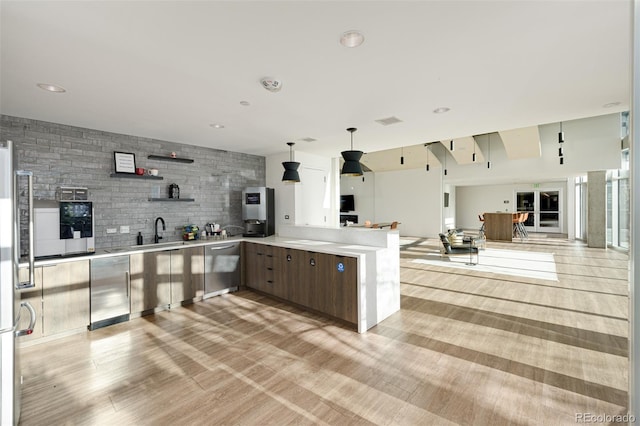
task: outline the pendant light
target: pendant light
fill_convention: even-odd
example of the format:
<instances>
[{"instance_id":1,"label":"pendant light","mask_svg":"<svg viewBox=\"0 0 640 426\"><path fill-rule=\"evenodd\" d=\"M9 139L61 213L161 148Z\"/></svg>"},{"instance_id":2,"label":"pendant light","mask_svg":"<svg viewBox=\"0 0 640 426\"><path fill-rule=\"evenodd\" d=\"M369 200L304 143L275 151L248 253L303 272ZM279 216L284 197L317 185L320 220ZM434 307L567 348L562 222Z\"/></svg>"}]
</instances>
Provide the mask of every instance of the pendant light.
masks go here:
<instances>
[{"instance_id":1,"label":"pendant light","mask_svg":"<svg viewBox=\"0 0 640 426\"><path fill-rule=\"evenodd\" d=\"M428 172L430 171L429 158L430 148L430 144L425 144L425 146L427 149L427 156L426 167L426 171Z\"/></svg>"},{"instance_id":2,"label":"pendant light","mask_svg":"<svg viewBox=\"0 0 640 426\"><path fill-rule=\"evenodd\" d=\"M448 173L447 168L447 152L445 148L444 155L444 176L447 176Z\"/></svg>"},{"instance_id":3,"label":"pendant light","mask_svg":"<svg viewBox=\"0 0 640 426\"><path fill-rule=\"evenodd\" d=\"M454 151L454 140L450 140L450 151Z\"/></svg>"},{"instance_id":4,"label":"pendant light","mask_svg":"<svg viewBox=\"0 0 640 426\"><path fill-rule=\"evenodd\" d=\"M564 164L563 148L564 138L564 133L562 127L562 122L560 122L560 131L558 134L558 139L559 147L558 152L560 165Z\"/></svg>"},{"instance_id":5,"label":"pendant light","mask_svg":"<svg viewBox=\"0 0 640 426\"><path fill-rule=\"evenodd\" d=\"M357 151L353 150L353 134L358 128L348 128L347 131L351 133L351 150L347 151L342 151L341 154L345 161L341 171L341 175L352 176L362 176L363 174L362 168L359 161L363 154L363 151Z\"/></svg>"},{"instance_id":6,"label":"pendant light","mask_svg":"<svg viewBox=\"0 0 640 426\"><path fill-rule=\"evenodd\" d=\"M490 169L491 167L491 141L490 134L488 134L488 155L487 168Z\"/></svg>"},{"instance_id":7,"label":"pendant light","mask_svg":"<svg viewBox=\"0 0 640 426\"><path fill-rule=\"evenodd\" d=\"M297 170L301 163L293 161L293 153L292 148L295 143L293 142L287 142L287 145L289 145L290 151L290 161L284 162L282 164L285 170L282 179L283 182L290 182L294 183L296 182L300 182L299 174Z\"/></svg>"},{"instance_id":8,"label":"pendant light","mask_svg":"<svg viewBox=\"0 0 640 426\"><path fill-rule=\"evenodd\" d=\"M400 164L403 165L404 165L403 147L401 147L401 151Z\"/></svg>"},{"instance_id":9,"label":"pendant light","mask_svg":"<svg viewBox=\"0 0 640 426\"><path fill-rule=\"evenodd\" d=\"M473 143L473 147L472 162L476 163L476 144L474 139Z\"/></svg>"}]
</instances>

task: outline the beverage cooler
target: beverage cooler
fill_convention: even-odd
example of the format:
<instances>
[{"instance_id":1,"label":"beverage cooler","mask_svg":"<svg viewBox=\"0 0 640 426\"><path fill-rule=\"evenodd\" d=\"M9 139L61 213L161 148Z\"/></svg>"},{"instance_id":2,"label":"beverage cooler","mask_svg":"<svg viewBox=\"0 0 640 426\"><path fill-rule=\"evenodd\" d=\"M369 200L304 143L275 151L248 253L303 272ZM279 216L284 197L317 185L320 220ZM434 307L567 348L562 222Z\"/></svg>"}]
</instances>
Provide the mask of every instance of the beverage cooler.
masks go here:
<instances>
[{"instance_id":1,"label":"beverage cooler","mask_svg":"<svg viewBox=\"0 0 640 426\"><path fill-rule=\"evenodd\" d=\"M273 235L275 231L274 189L263 187L247 187L242 193L242 211L245 230L242 236L249 237L265 237Z\"/></svg>"}]
</instances>

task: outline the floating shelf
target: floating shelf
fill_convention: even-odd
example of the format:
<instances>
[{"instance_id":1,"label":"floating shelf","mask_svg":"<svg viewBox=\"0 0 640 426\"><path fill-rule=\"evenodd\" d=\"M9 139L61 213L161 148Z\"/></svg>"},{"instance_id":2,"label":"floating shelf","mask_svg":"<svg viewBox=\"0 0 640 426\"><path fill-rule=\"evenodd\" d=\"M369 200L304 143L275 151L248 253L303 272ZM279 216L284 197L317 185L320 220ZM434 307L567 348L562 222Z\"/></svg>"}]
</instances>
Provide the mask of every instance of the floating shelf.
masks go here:
<instances>
[{"instance_id":1,"label":"floating shelf","mask_svg":"<svg viewBox=\"0 0 640 426\"><path fill-rule=\"evenodd\" d=\"M149 159L174 162L187 163L193 163L194 161L193 159L181 158L174 158L166 156L152 155L148 155L148 159Z\"/></svg>"},{"instance_id":2,"label":"floating shelf","mask_svg":"<svg viewBox=\"0 0 640 426\"><path fill-rule=\"evenodd\" d=\"M110 176L112 178L123 178L142 179L163 180L164 178L160 176L145 175L141 175L126 173L111 173Z\"/></svg>"},{"instance_id":3,"label":"floating shelf","mask_svg":"<svg viewBox=\"0 0 640 426\"><path fill-rule=\"evenodd\" d=\"M196 201L192 198L150 198L147 200L154 202L158 201L159 202L163 201L178 202L191 202Z\"/></svg>"}]
</instances>

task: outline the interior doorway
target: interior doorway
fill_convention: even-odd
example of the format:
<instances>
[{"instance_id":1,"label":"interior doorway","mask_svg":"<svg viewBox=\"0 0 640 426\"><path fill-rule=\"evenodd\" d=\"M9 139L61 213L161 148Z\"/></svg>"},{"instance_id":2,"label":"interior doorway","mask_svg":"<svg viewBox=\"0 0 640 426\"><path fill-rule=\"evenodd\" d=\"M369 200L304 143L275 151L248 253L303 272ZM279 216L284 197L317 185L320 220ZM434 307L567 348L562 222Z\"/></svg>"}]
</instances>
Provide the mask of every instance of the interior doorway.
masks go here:
<instances>
[{"instance_id":1,"label":"interior doorway","mask_svg":"<svg viewBox=\"0 0 640 426\"><path fill-rule=\"evenodd\" d=\"M554 189L523 191L516 191L516 204L518 212L529 212L528 218L524 224L528 232L537 232L558 233L562 233L562 214L561 210L562 202L562 188Z\"/></svg>"}]
</instances>

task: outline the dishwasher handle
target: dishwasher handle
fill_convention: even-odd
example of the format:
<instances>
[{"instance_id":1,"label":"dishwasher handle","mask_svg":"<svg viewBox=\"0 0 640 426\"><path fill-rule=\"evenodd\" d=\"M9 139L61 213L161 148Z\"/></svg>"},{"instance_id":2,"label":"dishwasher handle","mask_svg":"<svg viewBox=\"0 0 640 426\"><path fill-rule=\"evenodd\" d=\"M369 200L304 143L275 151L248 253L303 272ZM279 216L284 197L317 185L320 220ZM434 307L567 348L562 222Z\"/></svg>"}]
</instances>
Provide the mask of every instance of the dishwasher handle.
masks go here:
<instances>
[{"instance_id":1,"label":"dishwasher handle","mask_svg":"<svg viewBox=\"0 0 640 426\"><path fill-rule=\"evenodd\" d=\"M211 250L222 250L232 248L234 248L238 246L234 244L235 245L219 246L215 246L208 248Z\"/></svg>"}]
</instances>

